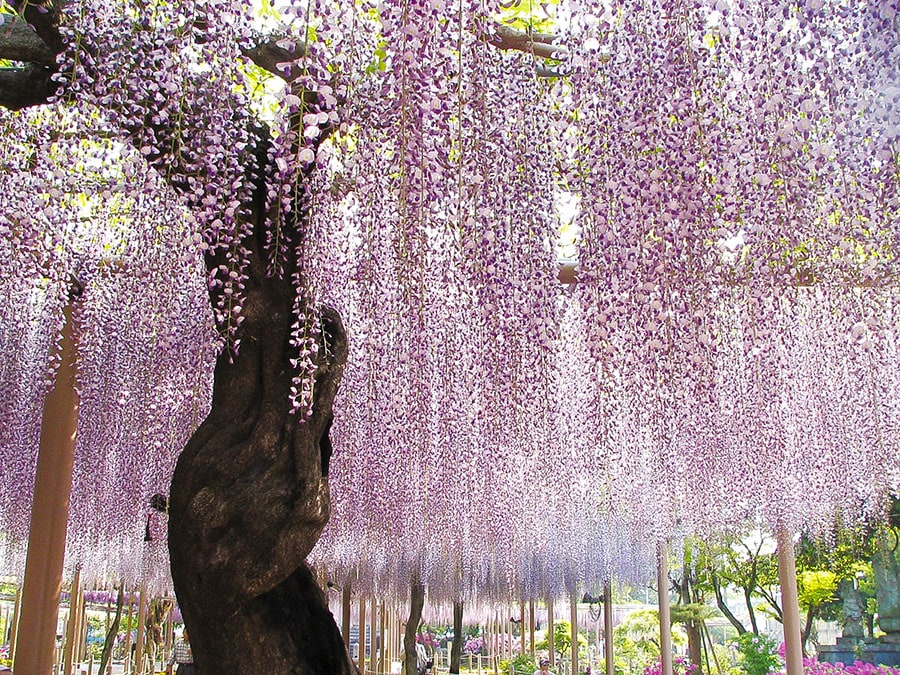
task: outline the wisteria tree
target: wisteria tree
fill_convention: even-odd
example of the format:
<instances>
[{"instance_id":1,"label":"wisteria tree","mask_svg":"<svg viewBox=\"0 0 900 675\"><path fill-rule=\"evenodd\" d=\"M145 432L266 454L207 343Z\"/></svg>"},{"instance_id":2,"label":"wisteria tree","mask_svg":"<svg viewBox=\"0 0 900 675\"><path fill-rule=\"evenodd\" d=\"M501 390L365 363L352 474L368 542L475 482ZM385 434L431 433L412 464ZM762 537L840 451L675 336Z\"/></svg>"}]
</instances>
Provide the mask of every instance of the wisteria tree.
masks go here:
<instances>
[{"instance_id":1,"label":"wisteria tree","mask_svg":"<svg viewBox=\"0 0 900 675\"><path fill-rule=\"evenodd\" d=\"M3 287L11 298L1 347L21 357L3 365L3 456L13 485L28 486L35 407L58 307L73 274L85 289L75 313L81 324L83 406L72 511L80 526L73 552L108 568L124 509L92 488L119 483L132 498L165 490L172 447L193 433L173 474L169 507L172 574L202 670L341 673L351 668L306 563L329 513L328 475L336 518L312 556L359 586L406 598L409 578L420 579L434 601L552 596L613 577L645 575L658 540L759 522L782 529L818 528L875 517L900 481L897 310L899 23L893 2L680 0L487 4L468 0L284 3L273 43L254 34L277 13L238 2L5 2L0 31L0 101L5 107L2 185ZM578 202L579 284L564 292L556 281L555 203ZM23 523L14 488L0 492L3 558L13 560ZM284 82L274 105L253 95L271 85L264 72ZM332 402L343 371L343 398L332 426ZM136 556L122 561L132 578L141 570ZM215 382L208 416L208 379L215 359ZM117 236L93 235L102 220ZM46 309L25 315L38 297Z\"/></svg>"},{"instance_id":2,"label":"wisteria tree","mask_svg":"<svg viewBox=\"0 0 900 675\"><path fill-rule=\"evenodd\" d=\"M315 55L306 36L285 34L265 41L232 24L252 7L228 3L139 3L117 6L45 1L4 4L0 56L10 61L0 72L0 104L15 111L51 104L55 115L69 115L97 158L113 162L129 152L162 178L162 184L132 185L130 195L140 200L140 191L166 191L187 209L192 241L203 254L219 340L211 409L178 458L168 499L169 547L172 576L200 670L213 672L266 672L339 674L353 670L316 580L304 561L329 517L328 475L333 402L347 355L346 335L337 312L314 303L309 258L311 178L321 146L341 125L333 72L342 65L338 49ZM238 64L243 58L287 83L277 120L268 127L257 120L249 97L236 92L242 77L259 82L260 75ZM536 40L503 26L481 40L503 49L530 49ZM14 238L48 223L20 206L7 214L7 230ZM127 165L103 176L113 182L135 178ZM327 26L329 8L322 6L307 32ZM69 268L72 280L80 285L95 272ZM23 170L41 150L22 145ZM133 227L147 227L148 217L137 208ZM35 266L49 268L55 262L37 252ZM45 277L67 278L61 269L40 269ZM10 118L26 127L41 118ZM67 186L84 197L92 188Z\"/></svg>"},{"instance_id":3,"label":"wisteria tree","mask_svg":"<svg viewBox=\"0 0 900 675\"><path fill-rule=\"evenodd\" d=\"M212 408L180 456L169 493L169 549L175 590L190 629L197 667L210 672L258 672L263 662L271 672L348 673L353 670L318 585L304 562L329 516L327 481L332 407L347 349L342 323L333 309L311 307L304 294L303 221L306 216L305 167L272 182L277 149L266 132L254 127L250 110L208 104L211 98L230 95L216 77L204 88L205 73L181 74L172 70L182 49L192 50L195 64L204 54L217 62L238 56L236 43L228 54L219 51L222 35L207 36L206 13L216 7L183 8L164 5L119 7L108 13L85 3L22 3L8 5L2 55L26 64L4 70L3 104L14 109L63 100L62 115L69 106L97 105L105 127L134 146L201 218L210 295L224 340L217 363ZM300 87L294 115L312 115L323 137L335 120L326 111L335 102L326 89ZM273 71L277 61L293 60L285 49L251 45L248 54ZM297 136L290 136L285 147L295 154L317 146L300 147ZM284 186L284 196L266 193L272 185ZM218 137L221 150L202 147ZM143 52L144 59L132 59L127 52ZM309 314L311 321L300 326L298 317ZM83 25L69 14L82 12ZM124 97L109 98L118 86ZM108 49L111 36L120 52Z\"/></svg>"}]
</instances>

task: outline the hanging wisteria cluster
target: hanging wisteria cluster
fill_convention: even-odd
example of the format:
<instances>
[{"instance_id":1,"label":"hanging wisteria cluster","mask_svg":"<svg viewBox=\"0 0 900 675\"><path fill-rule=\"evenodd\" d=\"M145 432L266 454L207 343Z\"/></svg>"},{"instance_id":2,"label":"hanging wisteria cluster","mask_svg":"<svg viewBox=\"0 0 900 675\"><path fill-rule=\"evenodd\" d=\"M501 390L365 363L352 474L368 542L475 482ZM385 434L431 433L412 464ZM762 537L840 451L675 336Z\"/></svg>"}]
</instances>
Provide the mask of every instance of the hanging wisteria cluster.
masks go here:
<instances>
[{"instance_id":1,"label":"hanging wisteria cluster","mask_svg":"<svg viewBox=\"0 0 900 675\"><path fill-rule=\"evenodd\" d=\"M657 541L755 524L818 531L879 516L887 494L900 484L897 262L900 172L900 21L891 2L674 0L493 5L472 0L388 0L356 3L296 2L268 11L287 59L277 68L290 81L272 104L253 102L262 77L241 56L255 41L250 2L98 3L82 0L67 7L58 104L0 116L6 143L0 151L0 242L3 250L0 391L0 571L22 571L43 394L53 369L48 362L73 282L84 288L76 302L81 406L67 555L96 579L165 580L162 514L150 514L149 496L166 492L176 454L208 409L215 348L239 349L246 252L240 244L254 180L265 179L269 268L276 275L296 253L296 407L310 405L316 301L339 308L352 345L332 432L332 520L312 558L334 579L402 598L418 573L435 599L529 599L596 589L605 579L651 577ZM578 282L566 288L557 279L555 206L561 195L579 202ZM551 68L529 48L499 49L498 27L516 16L516 28L557 34ZM255 152L259 125L268 124L269 153ZM216 254L223 263L206 271L202 254Z\"/></svg>"},{"instance_id":2,"label":"hanging wisteria cluster","mask_svg":"<svg viewBox=\"0 0 900 675\"><path fill-rule=\"evenodd\" d=\"M591 21L573 15L574 83L567 112L576 118L562 135L562 149L574 162L566 184L583 196L581 276L570 310L590 362L573 357L573 367L594 370L585 415L571 433L584 438L604 436L608 445L621 451L607 472L625 489L620 502L632 505L640 492L656 495L652 508L664 533L678 523L696 532L759 516L772 527L826 529L838 518L851 522L876 516L896 478L896 357L898 176L897 21L889 3L674 3L653 7L625 4L611 12L597 8L601 35ZM599 128L607 142L590 143Z\"/></svg>"},{"instance_id":3,"label":"hanging wisteria cluster","mask_svg":"<svg viewBox=\"0 0 900 675\"><path fill-rule=\"evenodd\" d=\"M504 203L491 214L517 213L517 229L548 214L554 189L580 197L579 281L555 309L550 302L525 308L516 292L519 275L534 274L544 289L553 287L554 265L534 252L490 279L478 275L481 257L506 256L510 238L472 240L462 228L457 246L466 274L453 280L420 278L413 306L393 309L402 277L379 293L372 283L386 273L365 269L359 293L344 300L351 328L367 309L375 314L349 364L334 477L335 519L320 545L321 558L346 577L400 595L410 571L420 571L440 597L535 597L594 587L613 574L632 579L652 574L655 541L762 524L825 533L836 524L877 518L897 480L897 264L897 20L889 5L635 2L557 8L567 76L542 88L531 73L482 77L479 96L464 95L466 80L436 57L418 80L422 49L411 66L391 69L391 91L404 91L405 78L416 80L416 93L444 89L442 108L482 106L509 119L523 109L537 124L526 146L503 140L504 156L489 154L489 162L543 167L517 188L517 171L479 187L479 200ZM416 224L432 236L445 202L465 203L445 180L432 192L402 171L409 115L421 122L418 143L440 122L406 104L380 143L361 142L353 162L369 167L388 159L400 196L366 205L367 180L342 202L348 237L341 269L354 271L340 290L352 293L358 257L345 252L360 247L383 264L409 241L404 198L425 191L428 211ZM489 352L482 332L464 332L504 299L517 309L488 321ZM473 72L504 59L473 44L463 58ZM468 163L486 160L477 139L457 161L465 181L479 175ZM405 330L391 319L416 320L416 309L428 326L425 334L392 344ZM402 34L446 35L408 12ZM434 293L453 328L448 338L428 313ZM446 171L426 155L414 166L436 182ZM474 126L475 138L503 139L503 125ZM519 362L546 382L518 388ZM415 250L409 262L431 272L437 263ZM546 211L536 215L524 201L541 191ZM475 303L456 316L452 308L459 297ZM441 425L439 434L420 426L425 418ZM460 44L478 30L462 28ZM532 90L517 99L522 82Z\"/></svg>"},{"instance_id":4,"label":"hanging wisteria cluster","mask_svg":"<svg viewBox=\"0 0 900 675\"><path fill-rule=\"evenodd\" d=\"M448 597L511 591L525 583L539 588L543 576L523 529L546 530L554 512L529 501L549 475L560 439L556 432L554 351L558 335L558 287L553 246L552 166L544 156L550 140L546 123L546 105L530 59L507 58L480 39L486 18L477 2L463 7L431 3L379 7L385 69L366 83L372 92L351 108L360 125L355 151L337 154L332 189L319 189L313 215L325 234L321 261L333 250L332 265L320 265L320 286L343 313L352 341L333 437L338 453L331 475L335 505L333 521L320 548L337 575L359 570L368 583L404 596L413 569L434 590L441 589ZM389 513L403 503L403 516L383 518L373 529L373 515ZM361 566L361 555L376 564Z\"/></svg>"},{"instance_id":5,"label":"hanging wisteria cluster","mask_svg":"<svg viewBox=\"0 0 900 675\"><path fill-rule=\"evenodd\" d=\"M155 493L166 494L176 453L207 410L215 338L199 259L186 212L171 198L137 153L116 142L87 139L71 131L91 124L76 113L60 121L40 113L23 120L7 120L6 156L14 170L1 175L4 223L2 280L6 302L3 309L4 391L2 532L4 570L21 573L27 540L43 395L52 382L54 346L62 329L64 305L71 304L78 358L80 411L71 505L69 558L82 563L86 573L105 578L113 572L163 587L168 576L163 524L151 523L156 541L144 542L151 511L148 500Z\"/></svg>"}]
</instances>

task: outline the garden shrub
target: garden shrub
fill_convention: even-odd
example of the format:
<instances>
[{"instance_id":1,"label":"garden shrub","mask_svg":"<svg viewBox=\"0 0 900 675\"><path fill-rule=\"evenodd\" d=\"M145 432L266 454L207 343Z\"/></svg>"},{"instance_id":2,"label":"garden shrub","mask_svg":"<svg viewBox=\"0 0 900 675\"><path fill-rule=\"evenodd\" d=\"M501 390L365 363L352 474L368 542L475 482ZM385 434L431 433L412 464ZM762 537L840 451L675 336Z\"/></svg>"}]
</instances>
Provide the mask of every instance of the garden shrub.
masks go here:
<instances>
[{"instance_id":1,"label":"garden shrub","mask_svg":"<svg viewBox=\"0 0 900 675\"><path fill-rule=\"evenodd\" d=\"M782 663L777 654L777 643L770 637L747 632L739 635L736 641L736 646L739 653L739 665L746 675L768 675L776 671L781 667Z\"/></svg>"}]
</instances>

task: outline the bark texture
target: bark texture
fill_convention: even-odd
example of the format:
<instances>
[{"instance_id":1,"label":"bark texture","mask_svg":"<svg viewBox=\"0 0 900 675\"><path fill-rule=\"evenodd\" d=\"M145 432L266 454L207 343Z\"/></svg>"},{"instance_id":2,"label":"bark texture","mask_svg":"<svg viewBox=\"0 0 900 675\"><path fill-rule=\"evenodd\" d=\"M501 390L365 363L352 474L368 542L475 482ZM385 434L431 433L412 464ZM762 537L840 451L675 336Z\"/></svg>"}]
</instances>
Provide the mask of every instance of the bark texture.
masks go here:
<instances>
[{"instance_id":1,"label":"bark texture","mask_svg":"<svg viewBox=\"0 0 900 675\"><path fill-rule=\"evenodd\" d=\"M463 642L464 638L463 629L463 601L456 601L453 606L454 622L454 639L451 647L449 673L456 674L460 672ZM524 619L521 626L524 631Z\"/></svg>"},{"instance_id":2,"label":"bark texture","mask_svg":"<svg viewBox=\"0 0 900 675\"><path fill-rule=\"evenodd\" d=\"M417 578L413 578L411 582L410 601L410 612L406 623L404 635L404 664L403 671L404 675L418 675L419 671L417 664L416 635L424 607L425 591L424 584Z\"/></svg>"},{"instance_id":3,"label":"bark texture","mask_svg":"<svg viewBox=\"0 0 900 675\"><path fill-rule=\"evenodd\" d=\"M216 365L212 410L181 453L174 472L169 501L169 548L175 591L189 631L197 667L200 673L248 673L320 675L340 675L356 673L324 596L305 560L329 518L330 505L327 475L331 449L328 433L332 420L332 406L346 358L347 340L338 314L324 307L312 417L303 422L292 410L289 397L297 349L290 345L296 291L290 266L282 277L267 276L262 244L261 209L257 203L253 232L242 242L251 254L239 354L222 353ZM209 259L210 268L222 261Z\"/></svg>"}]
</instances>

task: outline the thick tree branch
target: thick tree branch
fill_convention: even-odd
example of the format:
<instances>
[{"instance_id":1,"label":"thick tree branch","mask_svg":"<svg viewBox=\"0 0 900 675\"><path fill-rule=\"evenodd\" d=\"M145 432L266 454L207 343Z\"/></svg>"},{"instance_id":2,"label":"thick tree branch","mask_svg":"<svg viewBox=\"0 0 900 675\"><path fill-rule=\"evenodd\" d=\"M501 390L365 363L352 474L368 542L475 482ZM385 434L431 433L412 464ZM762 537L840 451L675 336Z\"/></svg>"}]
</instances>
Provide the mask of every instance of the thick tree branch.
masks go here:
<instances>
[{"instance_id":1,"label":"thick tree branch","mask_svg":"<svg viewBox=\"0 0 900 675\"><path fill-rule=\"evenodd\" d=\"M740 634L747 632L746 628L734 615L731 611L726 602L719 577L714 571L711 575L711 582L713 586L716 599L716 605Z\"/></svg>"},{"instance_id":2,"label":"thick tree branch","mask_svg":"<svg viewBox=\"0 0 900 675\"><path fill-rule=\"evenodd\" d=\"M15 110L46 103L57 91L58 85L50 79L57 70L56 55L63 50L57 27L59 16L58 9L48 4L46 8L33 4L27 4L21 14L0 13L0 59L22 62L21 66L0 69L0 106ZM9 2L14 10L22 2Z\"/></svg>"},{"instance_id":3,"label":"thick tree branch","mask_svg":"<svg viewBox=\"0 0 900 675\"><path fill-rule=\"evenodd\" d=\"M37 64L54 68L56 64L56 54L34 30L20 15L4 14L0 13L0 59L4 59Z\"/></svg>"},{"instance_id":4,"label":"thick tree branch","mask_svg":"<svg viewBox=\"0 0 900 675\"><path fill-rule=\"evenodd\" d=\"M29 64L23 67L0 69L0 106L15 110L45 103L57 91L57 84L50 79L54 71L48 68L34 64Z\"/></svg>"},{"instance_id":5,"label":"thick tree branch","mask_svg":"<svg viewBox=\"0 0 900 675\"><path fill-rule=\"evenodd\" d=\"M301 74L301 70L295 66L292 66L293 62L303 57L305 53L304 45L297 43L292 50L281 45L293 40L284 37L280 38L272 38L258 44L251 48L245 48L241 50L243 55L261 68L289 82L293 81Z\"/></svg>"},{"instance_id":6,"label":"thick tree branch","mask_svg":"<svg viewBox=\"0 0 900 675\"><path fill-rule=\"evenodd\" d=\"M60 19L69 0L11 0L7 3L14 9L21 12L26 20L45 44L55 53L61 53L65 47L59 33Z\"/></svg>"},{"instance_id":7,"label":"thick tree branch","mask_svg":"<svg viewBox=\"0 0 900 675\"><path fill-rule=\"evenodd\" d=\"M520 31L509 26L501 24L495 24L483 37L486 42L502 50L514 50L532 54L537 57L542 58L561 59L566 57L568 53L566 47L557 43L559 36L552 34Z\"/></svg>"}]
</instances>

